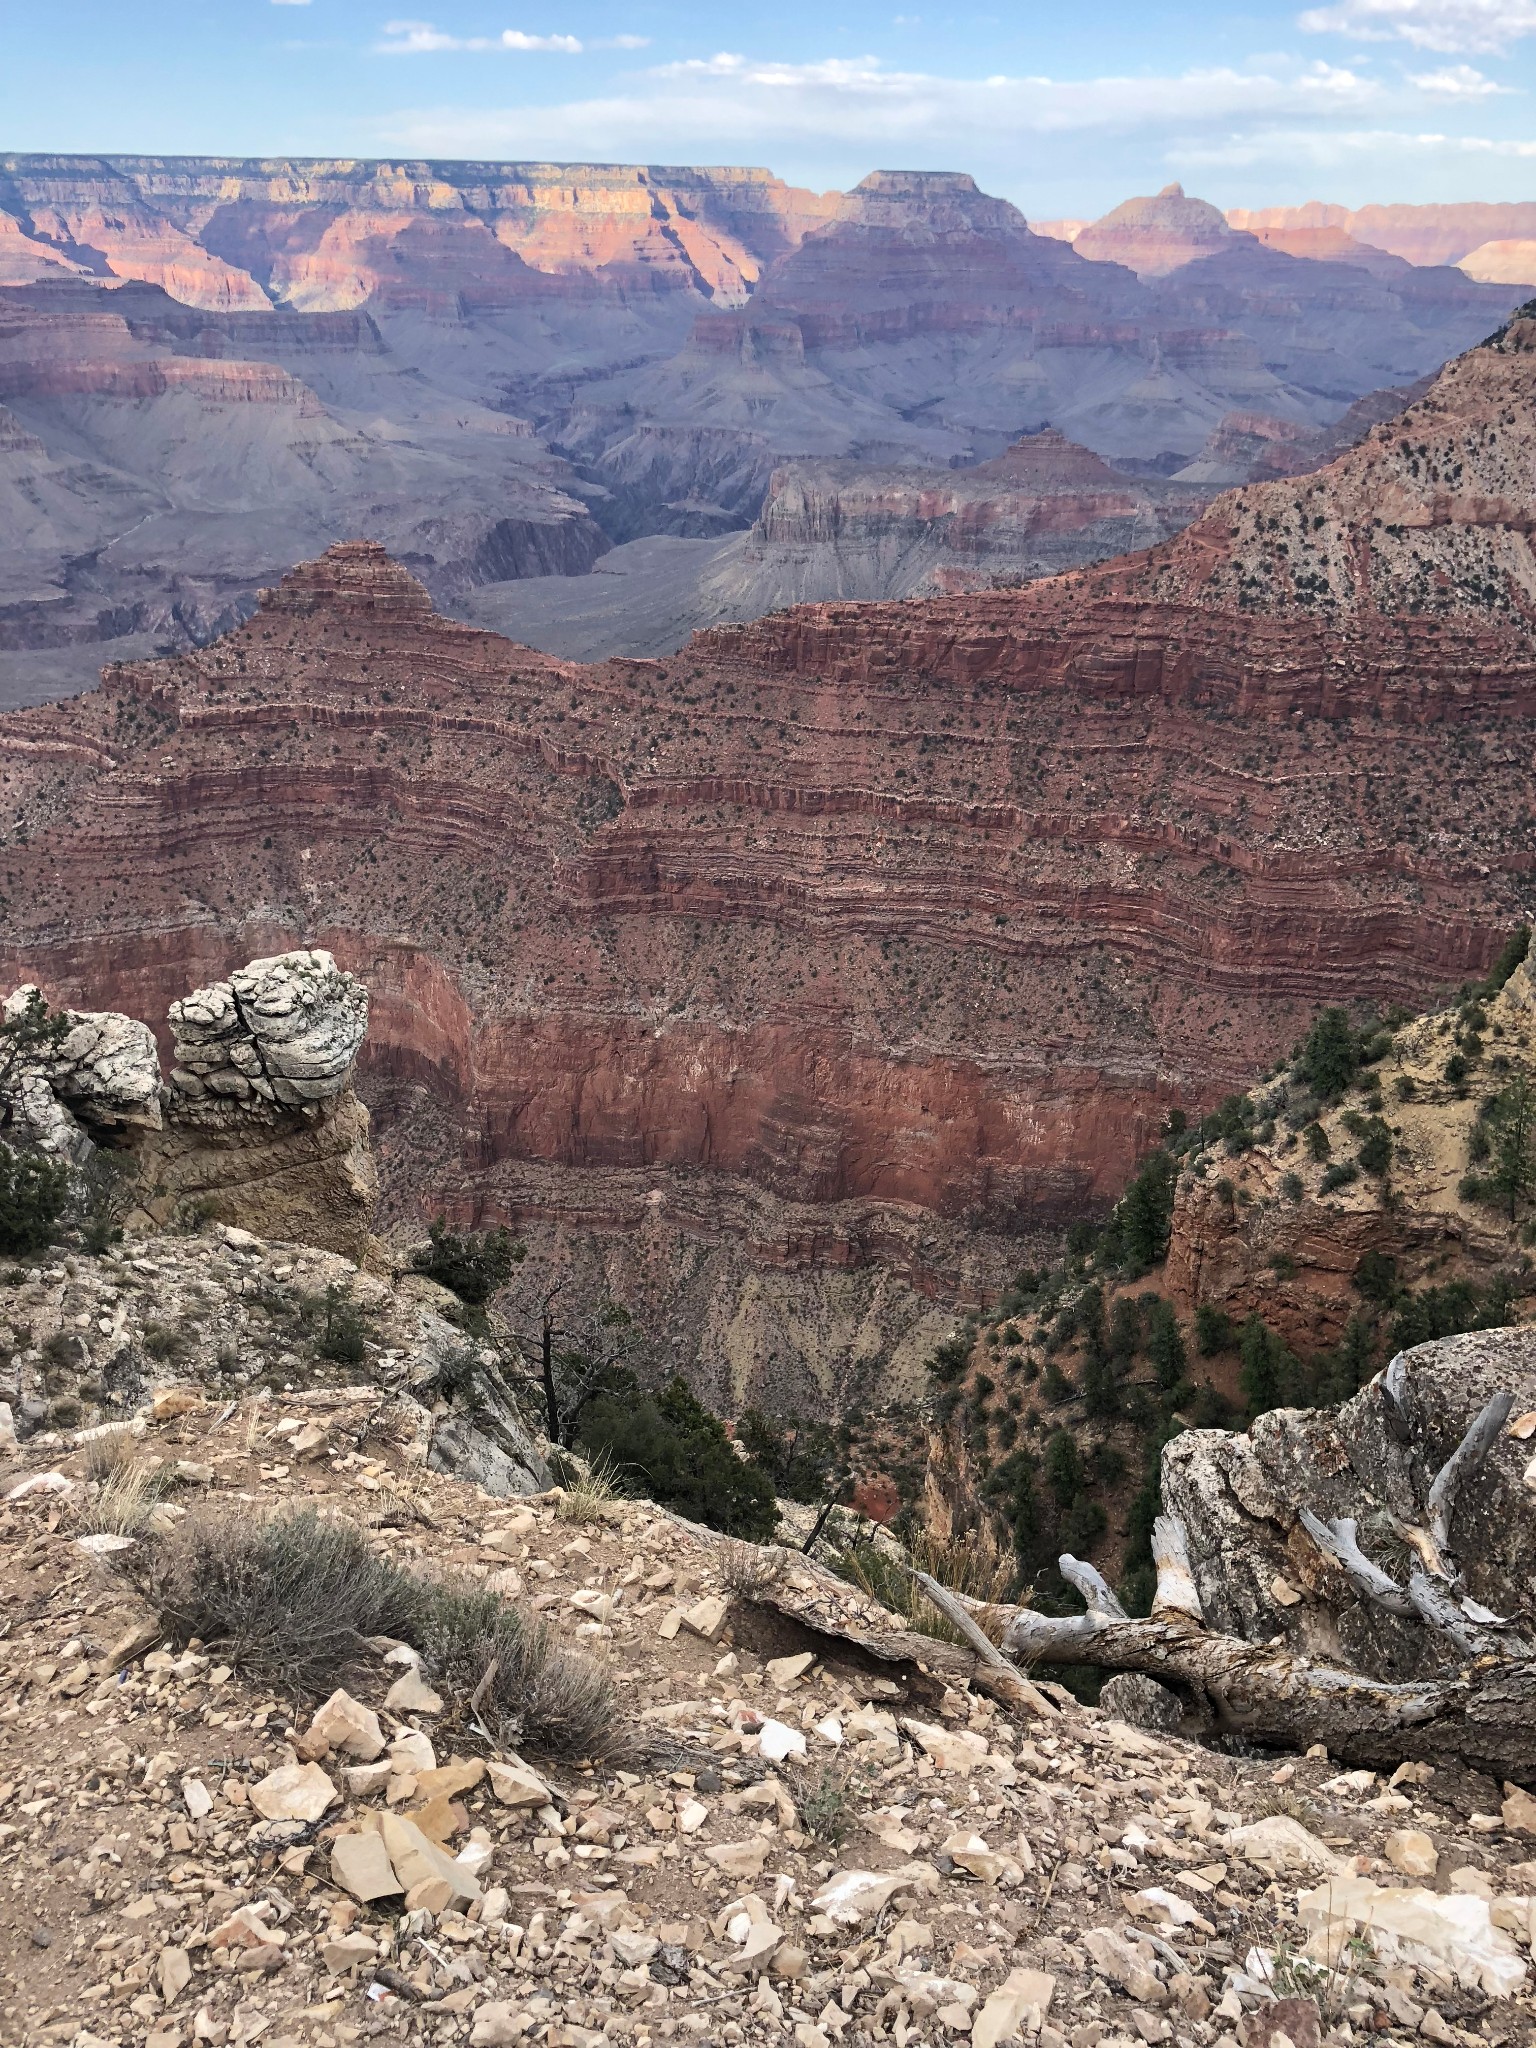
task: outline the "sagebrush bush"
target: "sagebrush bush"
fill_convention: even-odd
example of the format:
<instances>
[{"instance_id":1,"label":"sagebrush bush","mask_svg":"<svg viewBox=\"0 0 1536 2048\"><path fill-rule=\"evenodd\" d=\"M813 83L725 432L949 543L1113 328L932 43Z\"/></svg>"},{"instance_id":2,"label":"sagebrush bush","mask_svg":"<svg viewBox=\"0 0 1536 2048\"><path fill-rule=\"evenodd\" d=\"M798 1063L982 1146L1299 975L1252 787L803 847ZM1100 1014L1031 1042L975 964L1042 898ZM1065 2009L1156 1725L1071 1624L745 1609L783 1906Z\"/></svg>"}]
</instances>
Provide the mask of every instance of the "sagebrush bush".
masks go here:
<instances>
[{"instance_id":1,"label":"sagebrush bush","mask_svg":"<svg viewBox=\"0 0 1536 2048\"><path fill-rule=\"evenodd\" d=\"M366 1638L381 1635L415 1643L425 1611L425 1583L377 1553L355 1524L300 1511L264 1519L254 1515L191 1517L128 1566L172 1641L183 1645L194 1638L238 1668L298 1695L324 1695L370 1658Z\"/></svg>"},{"instance_id":2,"label":"sagebrush bush","mask_svg":"<svg viewBox=\"0 0 1536 2048\"><path fill-rule=\"evenodd\" d=\"M420 1653L425 1675L445 1701L444 1726L469 1730L476 1721L499 1744L559 1755L611 1756L621 1743L611 1682L602 1669L562 1647L546 1623L472 1581L427 1578L377 1553L357 1525L300 1509L275 1516L191 1517L159 1542L125 1555L125 1563L171 1641L181 1647L193 1639L247 1674L301 1697L317 1698L378 1668L368 1638L384 1636L408 1643Z\"/></svg>"}]
</instances>

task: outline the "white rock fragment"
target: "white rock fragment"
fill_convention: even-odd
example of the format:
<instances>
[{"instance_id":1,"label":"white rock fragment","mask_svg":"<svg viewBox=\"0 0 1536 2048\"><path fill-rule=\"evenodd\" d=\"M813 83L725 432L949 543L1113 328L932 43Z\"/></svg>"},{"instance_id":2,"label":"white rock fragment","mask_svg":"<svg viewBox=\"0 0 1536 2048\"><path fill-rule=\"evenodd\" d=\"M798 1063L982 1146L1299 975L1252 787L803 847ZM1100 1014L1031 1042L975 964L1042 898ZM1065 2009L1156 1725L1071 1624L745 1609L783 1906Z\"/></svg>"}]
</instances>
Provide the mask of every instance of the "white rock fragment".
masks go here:
<instances>
[{"instance_id":1,"label":"white rock fragment","mask_svg":"<svg viewBox=\"0 0 1536 2048\"><path fill-rule=\"evenodd\" d=\"M325 1744L331 1750L367 1764L382 1756L386 1743L377 1715L339 1687L316 1711L306 1732L307 1741L315 1745Z\"/></svg>"},{"instance_id":2,"label":"white rock fragment","mask_svg":"<svg viewBox=\"0 0 1536 2048\"><path fill-rule=\"evenodd\" d=\"M1493 1924L1489 1900L1470 1894L1437 1894L1424 1889L1385 1888L1359 1877L1337 1877L1298 1897L1298 1914L1313 1940L1308 1944L1314 1954L1334 1958L1354 1931L1366 1929L1374 1942L1387 1933L1403 1944L1410 1957L1416 1950L1448 1969L1465 1988L1500 1998L1511 1996L1523 1986L1529 1972L1513 1940Z\"/></svg>"},{"instance_id":3,"label":"white rock fragment","mask_svg":"<svg viewBox=\"0 0 1536 2048\"><path fill-rule=\"evenodd\" d=\"M1021 1967L1011 1971L1004 1984L990 1994L975 2017L971 2030L972 2048L998 2048L998 2044L1013 2037L1036 2033L1049 2009L1055 1990L1055 1976L1041 1970Z\"/></svg>"},{"instance_id":4,"label":"white rock fragment","mask_svg":"<svg viewBox=\"0 0 1536 2048\"><path fill-rule=\"evenodd\" d=\"M770 1761L779 1762L791 1756L804 1756L807 1748L806 1739L803 1733L776 1719L770 1718L763 1721L758 1732L760 1753Z\"/></svg>"},{"instance_id":5,"label":"white rock fragment","mask_svg":"<svg viewBox=\"0 0 1536 2048\"><path fill-rule=\"evenodd\" d=\"M936 1891L939 1885L938 1873L928 1864L912 1864L894 1872L877 1873L856 1869L838 1870L811 1902L813 1909L839 1925L854 1925L877 1914L892 1899L902 1892L917 1889Z\"/></svg>"},{"instance_id":6,"label":"white rock fragment","mask_svg":"<svg viewBox=\"0 0 1536 2048\"><path fill-rule=\"evenodd\" d=\"M335 1784L319 1764L283 1765L249 1788L248 1796L251 1807L265 1819L318 1822L339 1796Z\"/></svg>"}]
</instances>

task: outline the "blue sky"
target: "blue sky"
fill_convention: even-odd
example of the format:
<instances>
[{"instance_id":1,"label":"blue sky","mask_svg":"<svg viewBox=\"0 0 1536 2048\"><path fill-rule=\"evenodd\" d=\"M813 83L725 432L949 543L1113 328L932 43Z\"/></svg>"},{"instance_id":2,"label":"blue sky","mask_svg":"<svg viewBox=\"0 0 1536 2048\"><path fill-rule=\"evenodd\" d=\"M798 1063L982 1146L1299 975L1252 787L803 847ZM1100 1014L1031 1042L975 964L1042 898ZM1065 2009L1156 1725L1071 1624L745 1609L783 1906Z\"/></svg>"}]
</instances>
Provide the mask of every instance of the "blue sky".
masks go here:
<instances>
[{"instance_id":1,"label":"blue sky","mask_svg":"<svg viewBox=\"0 0 1536 2048\"><path fill-rule=\"evenodd\" d=\"M0 149L453 157L764 164L800 185L847 186L872 167L964 169L1035 216L1091 215L1173 179L1224 206L1330 199L1345 202L1536 198L1536 0L1327 0L1321 5L1175 9L1152 0L962 7L898 0L904 12L866 0L746 0L706 7L665 0L419 0L258 0L11 0L0 14Z\"/></svg>"}]
</instances>

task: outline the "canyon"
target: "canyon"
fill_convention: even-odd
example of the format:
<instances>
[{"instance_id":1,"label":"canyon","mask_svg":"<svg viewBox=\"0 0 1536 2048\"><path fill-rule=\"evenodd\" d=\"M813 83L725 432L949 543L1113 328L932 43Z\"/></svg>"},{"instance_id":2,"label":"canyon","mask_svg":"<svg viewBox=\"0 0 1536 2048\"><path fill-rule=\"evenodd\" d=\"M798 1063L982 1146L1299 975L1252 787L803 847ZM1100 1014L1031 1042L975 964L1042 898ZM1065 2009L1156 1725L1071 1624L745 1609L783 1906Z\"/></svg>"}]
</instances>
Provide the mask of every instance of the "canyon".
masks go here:
<instances>
[{"instance_id":1,"label":"canyon","mask_svg":"<svg viewBox=\"0 0 1536 2048\"><path fill-rule=\"evenodd\" d=\"M401 1212L507 1222L578 1290L626 1300L725 1410L770 1391L778 1406L844 1407L871 1383L908 1388L956 1302L986 1298L1062 1222L1104 1206L1172 1108L1204 1109L1292 1043L1322 1001L1406 1003L1480 973L1533 902L1531 809L1523 797L1536 736L1535 559L1536 313L1456 359L1414 404L1316 472L1228 490L1174 537L1144 553L1011 589L884 604L818 604L700 633L676 656L575 665L441 616L423 584L375 542L340 543L263 592L252 615L201 650L109 668L99 690L9 715L0 731L0 970L62 999L155 1019L186 986L291 947L324 947L369 987L372 1017L358 1084L373 1113L384 1182Z\"/></svg>"},{"instance_id":2,"label":"canyon","mask_svg":"<svg viewBox=\"0 0 1536 2048\"><path fill-rule=\"evenodd\" d=\"M691 628L816 596L893 595L1073 567L1156 537L1206 501L1177 482L1220 485L1263 470L1279 443L1316 449L1354 405L1422 377L1496 326L1520 296L1517 259L1480 281L1445 261L1447 228L1420 234L1413 262L1364 241L1374 222L1241 229L1183 193L1130 202L1070 247L958 173L874 172L850 193L811 193L754 169L6 155L0 163L0 704L39 701L88 687L103 662L195 647L251 615L257 592L333 542L362 533L383 543L450 613L583 656L675 652ZM1048 430L1109 467L1122 512L1066 515L1053 477L1035 491L1012 449ZM1529 232L1518 209L1488 209L1456 230L1486 240ZM926 497L947 510L938 542L899 542ZM834 498L837 536L810 532Z\"/></svg>"}]
</instances>

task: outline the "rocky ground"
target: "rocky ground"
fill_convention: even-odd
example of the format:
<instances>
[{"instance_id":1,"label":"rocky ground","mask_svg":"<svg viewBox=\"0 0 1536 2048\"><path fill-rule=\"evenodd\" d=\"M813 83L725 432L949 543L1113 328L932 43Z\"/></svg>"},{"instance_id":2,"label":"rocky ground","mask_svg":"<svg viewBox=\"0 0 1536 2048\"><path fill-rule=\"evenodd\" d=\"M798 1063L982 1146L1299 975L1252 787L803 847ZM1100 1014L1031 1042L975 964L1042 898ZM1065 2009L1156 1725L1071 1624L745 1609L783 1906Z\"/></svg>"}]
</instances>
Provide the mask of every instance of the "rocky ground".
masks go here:
<instances>
[{"instance_id":1,"label":"rocky ground","mask_svg":"<svg viewBox=\"0 0 1536 2048\"><path fill-rule=\"evenodd\" d=\"M1233 1756L1136 1732L1053 1691L1050 1715L1016 1720L977 1691L804 1630L752 1596L774 1561L636 1501L495 1497L426 1463L443 1417L406 1390L431 1290L347 1270L347 1261L225 1233L130 1242L118 1258L69 1257L0 1274L19 1430L0 1467L4 1633L0 1666L0 1967L8 1979L3 2039L87 2048L404 2039L589 2048L601 2040L832 2043L1036 2039L1045 2048L1176 2042L1184 2048L1356 2039L1510 2042L1532 2038L1526 1964L1536 1880L1536 1809L1524 1795L1460 1772L1339 1773L1326 1757ZM442 1740L432 1694L395 1654L351 1681L356 1703L284 1697L198 1650L166 1643L120 1567L184 1518L301 1506L352 1518L396 1561L478 1580L531 1607L612 1677L620 1705L610 1761L553 1766ZM342 1284L374 1317L364 1361L349 1372L276 1329L275 1300ZM1306 1962L1302 1895L1345 1885L1373 1929L1332 1969ZM127 1550L102 1495L126 1456L175 1481ZM91 1409L117 1421L70 1427L89 1374L114 1380ZM1409 1886L1414 1940L1392 1936ZM106 1369L124 1350L144 1361L137 1377ZM151 1334L185 1333L175 1358Z\"/></svg>"}]
</instances>

